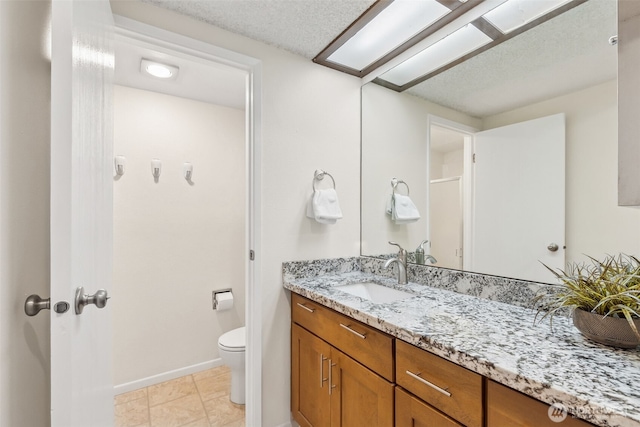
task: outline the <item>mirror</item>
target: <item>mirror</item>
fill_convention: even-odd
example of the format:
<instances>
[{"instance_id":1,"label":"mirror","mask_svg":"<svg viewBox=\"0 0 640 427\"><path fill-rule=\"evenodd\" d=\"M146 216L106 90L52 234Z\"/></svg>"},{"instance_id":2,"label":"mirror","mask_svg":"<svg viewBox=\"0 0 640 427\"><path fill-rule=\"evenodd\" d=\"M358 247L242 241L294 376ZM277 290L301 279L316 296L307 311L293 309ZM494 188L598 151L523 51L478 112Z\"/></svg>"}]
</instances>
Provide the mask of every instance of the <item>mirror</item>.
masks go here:
<instances>
[{"instance_id":1,"label":"mirror","mask_svg":"<svg viewBox=\"0 0 640 427\"><path fill-rule=\"evenodd\" d=\"M476 131L485 131L561 113L565 115L565 187L564 205L556 208L564 213L564 242L557 242L566 262L581 262L588 255L598 258L608 253L640 253L640 209L617 207L617 54L608 41L617 31L616 2L611 0L591 0L430 79L402 93L398 93L373 83L362 86L362 154L361 255L386 258L397 251L387 241L396 241L412 254L424 239L437 236L434 230L441 228L429 212L429 164L432 159L428 144L432 124L448 129L459 127L469 138ZM392 191L391 178L396 178L408 184L411 199L420 212L420 220L396 225L385 211ZM463 256L462 269L501 276L533 280L518 271L484 271L477 269ZM464 155L470 170L461 174L463 192L473 188L472 147ZM462 254L474 253L470 230L465 226L462 238ZM546 271L542 282L554 282L554 277ZM536 219L522 219L522 228L526 227ZM436 249L425 244L425 253L436 253ZM542 266L537 259L527 259L527 263ZM502 226L497 223L489 225L498 232ZM508 249L509 241L495 240ZM403 186L396 189L405 195ZM467 223L473 224L473 218L467 218Z\"/></svg>"}]
</instances>

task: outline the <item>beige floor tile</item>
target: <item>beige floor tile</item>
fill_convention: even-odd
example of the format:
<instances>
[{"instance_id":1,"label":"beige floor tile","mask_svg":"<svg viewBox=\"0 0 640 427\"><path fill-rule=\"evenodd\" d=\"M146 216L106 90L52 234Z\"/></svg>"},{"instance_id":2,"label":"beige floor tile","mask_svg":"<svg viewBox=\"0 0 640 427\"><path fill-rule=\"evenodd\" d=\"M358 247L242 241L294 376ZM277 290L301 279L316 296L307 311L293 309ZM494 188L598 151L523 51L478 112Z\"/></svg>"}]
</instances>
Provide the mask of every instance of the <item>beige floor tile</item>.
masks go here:
<instances>
[{"instance_id":1,"label":"beige floor tile","mask_svg":"<svg viewBox=\"0 0 640 427\"><path fill-rule=\"evenodd\" d=\"M191 375L168 381L148 387L148 393L149 405L151 407L193 394L197 394L197 391Z\"/></svg>"},{"instance_id":2,"label":"beige floor tile","mask_svg":"<svg viewBox=\"0 0 640 427\"><path fill-rule=\"evenodd\" d=\"M135 427L149 424L149 410L146 395L142 398L128 401L124 403L114 406L115 414L115 423L116 427Z\"/></svg>"},{"instance_id":3,"label":"beige floor tile","mask_svg":"<svg viewBox=\"0 0 640 427\"><path fill-rule=\"evenodd\" d=\"M203 401L214 399L222 396L229 395L231 383L231 375L229 371L221 374L213 376L209 376L196 380L195 383L198 391Z\"/></svg>"},{"instance_id":4,"label":"beige floor tile","mask_svg":"<svg viewBox=\"0 0 640 427\"><path fill-rule=\"evenodd\" d=\"M223 396L203 402L212 427L222 427L238 421L244 420L245 414L244 405L236 405L230 401L228 395L223 395Z\"/></svg>"},{"instance_id":5,"label":"beige floor tile","mask_svg":"<svg viewBox=\"0 0 640 427\"><path fill-rule=\"evenodd\" d=\"M197 394L191 394L150 408L151 424L154 427L177 427L203 419L207 417L200 398Z\"/></svg>"},{"instance_id":6,"label":"beige floor tile","mask_svg":"<svg viewBox=\"0 0 640 427\"><path fill-rule=\"evenodd\" d=\"M206 378L219 375L230 374L230 368L225 365L220 366L203 371L192 374L194 379L196 381Z\"/></svg>"},{"instance_id":7,"label":"beige floor tile","mask_svg":"<svg viewBox=\"0 0 640 427\"><path fill-rule=\"evenodd\" d=\"M228 424L226 424L222 427L246 427L245 423L245 419L243 417L243 419L232 422Z\"/></svg>"},{"instance_id":8,"label":"beige floor tile","mask_svg":"<svg viewBox=\"0 0 640 427\"><path fill-rule=\"evenodd\" d=\"M114 405L118 405L134 400L147 397L147 392L146 388L136 390L114 396Z\"/></svg>"}]
</instances>

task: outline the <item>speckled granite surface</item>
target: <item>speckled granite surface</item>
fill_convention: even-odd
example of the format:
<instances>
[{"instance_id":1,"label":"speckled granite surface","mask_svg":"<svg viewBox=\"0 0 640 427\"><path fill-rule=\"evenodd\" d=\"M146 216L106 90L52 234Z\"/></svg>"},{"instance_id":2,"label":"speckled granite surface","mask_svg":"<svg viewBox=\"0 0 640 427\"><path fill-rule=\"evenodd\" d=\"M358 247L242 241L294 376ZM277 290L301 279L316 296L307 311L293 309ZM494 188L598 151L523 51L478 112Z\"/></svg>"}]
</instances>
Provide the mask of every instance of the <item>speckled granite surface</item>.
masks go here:
<instances>
[{"instance_id":1,"label":"speckled granite surface","mask_svg":"<svg viewBox=\"0 0 640 427\"><path fill-rule=\"evenodd\" d=\"M496 301L503 292L489 291L484 288L501 285L493 283L493 277L487 276L488 284L470 282L469 286L455 282L451 275L432 272L428 286L413 282L414 275L409 271L409 285L397 285L395 278L370 273L379 271L377 265L369 265L369 259L350 258L346 259L290 263L283 264L283 282L285 288L354 318L401 339L549 404L562 403L573 414L597 425L606 426L640 426L640 350L616 350L590 342L575 329L568 318L555 317L553 332L547 320L534 325L535 310ZM336 286L363 281L373 281L412 293L413 297L391 303L377 304L340 291ZM524 286L542 286L528 282ZM470 289L469 295L458 292ZM495 299L475 297L489 295ZM523 293L528 296L531 289Z\"/></svg>"}]
</instances>

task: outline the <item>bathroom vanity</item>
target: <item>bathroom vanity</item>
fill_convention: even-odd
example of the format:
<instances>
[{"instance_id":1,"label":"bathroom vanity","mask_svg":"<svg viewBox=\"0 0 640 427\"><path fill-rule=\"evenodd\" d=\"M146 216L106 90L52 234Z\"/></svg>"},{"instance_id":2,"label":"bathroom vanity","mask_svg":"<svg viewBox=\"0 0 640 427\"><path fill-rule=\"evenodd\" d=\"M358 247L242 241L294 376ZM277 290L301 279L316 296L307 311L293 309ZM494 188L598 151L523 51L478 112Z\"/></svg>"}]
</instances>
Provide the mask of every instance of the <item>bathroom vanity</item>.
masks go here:
<instances>
[{"instance_id":1,"label":"bathroom vanity","mask_svg":"<svg viewBox=\"0 0 640 427\"><path fill-rule=\"evenodd\" d=\"M553 331L547 320L534 324L536 310L439 288L440 282L429 286L411 280L421 280L419 269L428 275L434 273L427 267L413 267L407 285L398 285L394 278L381 276L377 260L364 258L288 263L283 266L283 286L292 292L292 414L301 426L418 426L422 425L491 427L524 426L555 426L566 415L560 426L640 426L640 356L638 351L618 350L589 342L572 326L569 318L555 318ZM375 302L340 290L340 286L365 282L376 283L406 292L408 296L388 302ZM466 283L458 286L478 295L498 295L492 290L491 278L486 276L473 279L459 275L455 280ZM451 278L442 277L440 281L451 285Z\"/></svg>"}]
</instances>

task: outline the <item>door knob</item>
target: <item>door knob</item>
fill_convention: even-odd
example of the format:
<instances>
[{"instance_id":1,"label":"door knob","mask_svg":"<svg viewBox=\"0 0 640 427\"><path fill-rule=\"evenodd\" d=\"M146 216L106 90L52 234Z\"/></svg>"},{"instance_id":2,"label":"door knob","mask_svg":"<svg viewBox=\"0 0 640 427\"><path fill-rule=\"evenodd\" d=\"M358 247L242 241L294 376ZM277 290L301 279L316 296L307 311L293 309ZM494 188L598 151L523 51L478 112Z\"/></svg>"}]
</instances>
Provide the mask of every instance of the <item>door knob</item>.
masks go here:
<instances>
[{"instance_id":1,"label":"door knob","mask_svg":"<svg viewBox=\"0 0 640 427\"><path fill-rule=\"evenodd\" d=\"M558 244L552 243L547 246L547 249L552 252L556 252L559 248Z\"/></svg>"},{"instance_id":2,"label":"door knob","mask_svg":"<svg viewBox=\"0 0 640 427\"><path fill-rule=\"evenodd\" d=\"M109 298L106 290L102 289L98 290L94 295L85 294L83 286L76 289L75 300L75 313L80 315L83 311L84 307L89 304L94 304L98 308L104 308L106 305L108 298Z\"/></svg>"},{"instance_id":3,"label":"door knob","mask_svg":"<svg viewBox=\"0 0 640 427\"><path fill-rule=\"evenodd\" d=\"M33 294L28 296L25 302L24 309L26 316L34 316L38 314L41 310L46 309L50 309L50 298L42 299L38 294Z\"/></svg>"}]
</instances>

